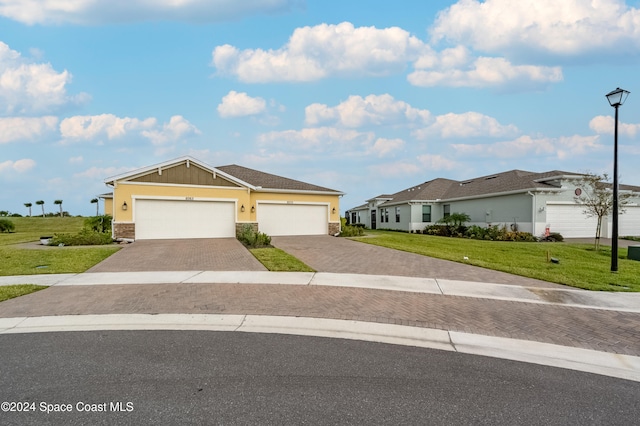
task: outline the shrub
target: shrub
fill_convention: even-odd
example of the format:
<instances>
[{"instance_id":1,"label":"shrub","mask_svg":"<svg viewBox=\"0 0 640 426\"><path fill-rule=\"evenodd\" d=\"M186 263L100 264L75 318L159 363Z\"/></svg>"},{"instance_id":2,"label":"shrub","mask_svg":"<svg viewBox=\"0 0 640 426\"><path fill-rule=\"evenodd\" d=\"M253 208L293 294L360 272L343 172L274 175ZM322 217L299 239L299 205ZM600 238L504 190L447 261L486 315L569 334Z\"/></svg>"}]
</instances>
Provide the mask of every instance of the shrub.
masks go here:
<instances>
[{"instance_id":1,"label":"shrub","mask_svg":"<svg viewBox=\"0 0 640 426\"><path fill-rule=\"evenodd\" d=\"M100 245L111 244L113 240L110 233L96 232L88 228L84 228L76 234L55 234L53 238L50 240L49 245L54 246L62 244L66 246L89 245Z\"/></svg>"},{"instance_id":2,"label":"shrub","mask_svg":"<svg viewBox=\"0 0 640 426\"><path fill-rule=\"evenodd\" d=\"M542 237L542 241L555 242L561 242L564 240L563 236L559 233L551 233L543 238Z\"/></svg>"},{"instance_id":3,"label":"shrub","mask_svg":"<svg viewBox=\"0 0 640 426\"><path fill-rule=\"evenodd\" d=\"M445 225L430 225L425 228L424 233L429 235L440 236L447 236L445 237L451 236L451 229L449 226Z\"/></svg>"},{"instance_id":4,"label":"shrub","mask_svg":"<svg viewBox=\"0 0 640 426\"><path fill-rule=\"evenodd\" d=\"M255 231L252 225L246 224L242 228L240 234L239 232L238 238L244 245L250 248L270 247L271 237L263 233Z\"/></svg>"},{"instance_id":5,"label":"shrub","mask_svg":"<svg viewBox=\"0 0 640 426\"><path fill-rule=\"evenodd\" d=\"M13 232L15 228L15 226L13 222L7 219L0 219L0 232Z\"/></svg>"},{"instance_id":6,"label":"shrub","mask_svg":"<svg viewBox=\"0 0 640 426\"><path fill-rule=\"evenodd\" d=\"M364 235L364 231L363 227L353 226L349 225L345 225L342 229L339 235L341 237L349 237L360 236Z\"/></svg>"},{"instance_id":7,"label":"shrub","mask_svg":"<svg viewBox=\"0 0 640 426\"><path fill-rule=\"evenodd\" d=\"M110 233L111 231L112 217L109 215L104 215L100 216L94 216L86 218L84 222L84 227L89 229L95 232L102 233Z\"/></svg>"}]
</instances>

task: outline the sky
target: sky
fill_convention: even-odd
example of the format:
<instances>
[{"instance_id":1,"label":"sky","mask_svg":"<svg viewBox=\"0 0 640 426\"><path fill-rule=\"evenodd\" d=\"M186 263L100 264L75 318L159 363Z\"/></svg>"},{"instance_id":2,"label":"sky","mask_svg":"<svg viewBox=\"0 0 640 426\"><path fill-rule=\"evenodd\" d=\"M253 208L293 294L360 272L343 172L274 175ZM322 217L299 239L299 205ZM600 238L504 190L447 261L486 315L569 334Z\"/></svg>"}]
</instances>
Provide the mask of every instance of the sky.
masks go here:
<instances>
[{"instance_id":1,"label":"sky","mask_svg":"<svg viewBox=\"0 0 640 426\"><path fill-rule=\"evenodd\" d=\"M53 200L63 199L63 209L73 215L96 214L91 199L110 190L103 181L114 175L188 155L213 166L236 164L342 191L341 212L379 194L392 193L438 177L460 180L511 170L613 173L614 112L604 95L618 87L632 92L619 110L619 182L640 186L640 0L461 0L395 1L381 0L0 0L0 209L27 215L25 204L45 201L45 212L59 211Z\"/></svg>"}]
</instances>

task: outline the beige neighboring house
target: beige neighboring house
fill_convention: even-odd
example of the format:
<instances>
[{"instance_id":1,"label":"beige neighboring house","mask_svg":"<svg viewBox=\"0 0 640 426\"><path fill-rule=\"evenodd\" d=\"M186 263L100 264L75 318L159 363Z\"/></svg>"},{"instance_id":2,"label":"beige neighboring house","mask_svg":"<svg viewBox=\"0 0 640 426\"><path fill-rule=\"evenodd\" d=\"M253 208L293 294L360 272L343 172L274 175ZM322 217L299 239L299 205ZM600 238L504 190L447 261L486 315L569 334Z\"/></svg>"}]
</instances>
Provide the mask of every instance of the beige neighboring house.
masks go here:
<instances>
[{"instance_id":1,"label":"beige neighboring house","mask_svg":"<svg viewBox=\"0 0 640 426\"><path fill-rule=\"evenodd\" d=\"M234 237L245 223L270 236L297 235L319 235L334 234L340 232L340 213L339 202L342 192L236 165L212 167L194 158L186 156L128 172L105 180L107 185L113 188L113 193L99 195L104 201L105 214L113 216L113 238L134 240L149 239L215 238Z\"/></svg>"}]
</instances>

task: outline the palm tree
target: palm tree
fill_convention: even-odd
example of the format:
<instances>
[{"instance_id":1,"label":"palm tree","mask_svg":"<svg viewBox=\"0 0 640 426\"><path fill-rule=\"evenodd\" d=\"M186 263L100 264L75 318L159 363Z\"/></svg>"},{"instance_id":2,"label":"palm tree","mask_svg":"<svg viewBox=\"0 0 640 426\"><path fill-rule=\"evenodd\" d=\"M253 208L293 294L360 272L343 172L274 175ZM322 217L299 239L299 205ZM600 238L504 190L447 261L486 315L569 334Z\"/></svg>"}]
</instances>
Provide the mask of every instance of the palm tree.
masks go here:
<instances>
[{"instance_id":1,"label":"palm tree","mask_svg":"<svg viewBox=\"0 0 640 426\"><path fill-rule=\"evenodd\" d=\"M98 198L94 198L89 201L93 204L94 202L96 205L96 216L99 216L99 202Z\"/></svg>"},{"instance_id":2,"label":"palm tree","mask_svg":"<svg viewBox=\"0 0 640 426\"><path fill-rule=\"evenodd\" d=\"M54 203L55 205L59 205L60 211L60 215L62 218L63 214L62 207L63 200L55 200Z\"/></svg>"},{"instance_id":3,"label":"palm tree","mask_svg":"<svg viewBox=\"0 0 640 426\"><path fill-rule=\"evenodd\" d=\"M35 202L36 205L40 205L42 209L42 215L43 219L45 217L44 208L44 202L43 200L39 200Z\"/></svg>"},{"instance_id":4,"label":"palm tree","mask_svg":"<svg viewBox=\"0 0 640 426\"><path fill-rule=\"evenodd\" d=\"M32 205L32 203L28 202L29 203L24 203L24 206L28 208L29 210L29 217L31 217L32 213L31 209Z\"/></svg>"}]
</instances>

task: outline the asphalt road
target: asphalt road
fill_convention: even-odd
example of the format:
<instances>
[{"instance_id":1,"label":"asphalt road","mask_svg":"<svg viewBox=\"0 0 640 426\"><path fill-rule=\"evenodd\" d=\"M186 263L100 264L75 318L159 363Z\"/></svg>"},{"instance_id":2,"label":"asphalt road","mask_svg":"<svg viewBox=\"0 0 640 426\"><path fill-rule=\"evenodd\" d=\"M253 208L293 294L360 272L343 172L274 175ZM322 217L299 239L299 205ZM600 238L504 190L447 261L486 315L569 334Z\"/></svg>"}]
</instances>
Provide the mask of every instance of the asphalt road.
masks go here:
<instances>
[{"instance_id":1,"label":"asphalt road","mask_svg":"<svg viewBox=\"0 0 640 426\"><path fill-rule=\"evenodd\" d=\"M640 383L549 367L426 349L328 338L242 333L154 331L104 331L0 335L0 402L15 402L12 408L34 409L23 413L0 411L0 425L58 424L221 424L225 425L342 424L425 424L436 425L467 424L512 425L636 425L640 414ZM47 409L70 411L45 413Z\"/></svg>"}]
</instances>

